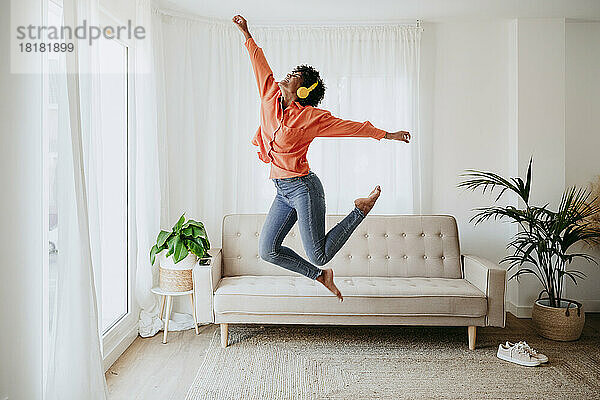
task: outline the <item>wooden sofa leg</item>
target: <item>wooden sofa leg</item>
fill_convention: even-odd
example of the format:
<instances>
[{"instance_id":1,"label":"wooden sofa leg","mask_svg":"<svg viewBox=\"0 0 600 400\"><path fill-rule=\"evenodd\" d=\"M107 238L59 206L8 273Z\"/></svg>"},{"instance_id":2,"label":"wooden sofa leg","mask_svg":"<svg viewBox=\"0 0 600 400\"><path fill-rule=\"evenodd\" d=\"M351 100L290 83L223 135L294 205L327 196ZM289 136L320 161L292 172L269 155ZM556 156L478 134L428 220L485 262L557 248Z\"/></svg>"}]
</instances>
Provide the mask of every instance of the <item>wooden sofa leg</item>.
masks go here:
<instances>
[{"instance_id":1,"label":"wooden sofa leg","mask_svg":"<svg viewBox=\"0 0 600 400\"><path fill-rule=\"evenodd\" d=\"M469 348L470 350L474 350L475 349L476 337L476 326L468 326L468 336Z\"/></svg>"},{"instance_id":2,"label":"wooden sofa leg","mask_svg":"<svg viewBox=\"0 0 600 400\"><path fill-rule=\"evenodd\" d=\"M227 347L228 343L228 324L226 323L222 323L220 324L221 342L221 347L223 348Z\"/></svg>"}]
</instances>

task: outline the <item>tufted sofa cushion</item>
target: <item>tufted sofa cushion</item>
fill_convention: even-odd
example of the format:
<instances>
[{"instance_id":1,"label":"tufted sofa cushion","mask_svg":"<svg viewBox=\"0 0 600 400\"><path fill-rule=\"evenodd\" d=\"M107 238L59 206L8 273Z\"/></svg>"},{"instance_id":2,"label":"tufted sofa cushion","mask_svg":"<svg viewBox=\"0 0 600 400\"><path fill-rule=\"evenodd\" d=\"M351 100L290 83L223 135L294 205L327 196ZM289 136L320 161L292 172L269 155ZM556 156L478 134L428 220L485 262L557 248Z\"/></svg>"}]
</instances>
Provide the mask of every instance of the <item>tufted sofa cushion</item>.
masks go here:
<instances>
[{"instance_id":1,"label":"tufted sofa cushion","mask_svg":"<svg viewBox=\"0 0 600 400\"><path fill-rule=\"evenodd\" d=\"M343 302L332 302L330 292L319 283L301 276L241 276L222 278L214 294L214 309L216 313L293 314L366 315L449 316L479 317L487 314L487 300L485 294L464 279L435 278L369 277L348 277L336 278L336 284L345 297Z\"/></svg>"},{"instance_id":2,"label":"tufted sofa cushion","mask_svg":"<svg viewBox=\"0 0 600 400\"><path fill-rule=\"evenodd\" d=\"M457 224L453 216L445 215L369 215L359 226L342 248L326 266L334 269L337 276L390 277L462 278ZM259 236L267 214L229 214L223 218L223 277L230 277L246 275L297 276L298 274L262 260L258 254ZM299 254L306 258L297 222L284 240L283 245L291 248ZM344 215L326 215L326 231L344 218Z\"/></svg>"}]
</instances>

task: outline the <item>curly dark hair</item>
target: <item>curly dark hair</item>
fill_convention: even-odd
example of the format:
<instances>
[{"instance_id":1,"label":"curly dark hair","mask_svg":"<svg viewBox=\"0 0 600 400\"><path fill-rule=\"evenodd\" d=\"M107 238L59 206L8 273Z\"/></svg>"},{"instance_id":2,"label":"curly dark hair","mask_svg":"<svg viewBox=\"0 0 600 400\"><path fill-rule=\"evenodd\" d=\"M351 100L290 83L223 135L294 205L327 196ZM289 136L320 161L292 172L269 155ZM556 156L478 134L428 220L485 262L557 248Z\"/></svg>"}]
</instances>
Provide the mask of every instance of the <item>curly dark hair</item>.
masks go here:
<instances>
[{"instance_id":1,"label":"curly dark hair","mask_svg":"<svg viewBox=\"0 0 600 400\"><path fill-rule=\"evenodd\" d=\"M309 93L308 97L303 99L299 98L297 101L304 106L311 106L315 107L323 100L326 87L318 71L311 66L303 64L295 67L292 73L299 73L302 77L302 86L309 87L316 82L319 84Z\"/></svg>"}]
</instances>

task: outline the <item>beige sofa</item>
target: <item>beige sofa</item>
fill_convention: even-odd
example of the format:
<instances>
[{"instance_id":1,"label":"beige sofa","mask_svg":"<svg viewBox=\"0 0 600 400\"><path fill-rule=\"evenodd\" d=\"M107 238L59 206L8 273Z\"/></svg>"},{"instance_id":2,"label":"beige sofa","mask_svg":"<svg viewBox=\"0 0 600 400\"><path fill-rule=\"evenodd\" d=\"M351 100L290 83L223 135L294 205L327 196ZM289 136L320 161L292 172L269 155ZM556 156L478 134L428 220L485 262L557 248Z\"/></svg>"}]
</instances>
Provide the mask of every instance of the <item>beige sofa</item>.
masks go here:
<instances>
[{"instance_id":1,"label":"beige sofa","mask_svg":"<svg viewBox=\"0 0 600 400\"><path fill-rule=\"evenodd\" d=\"M342 303L320 283L262 260L258 254L259 236L266 214L230 214L223 218L222 249L215 248L209 251L213 259L210 266L195 266L194 275L199 321L220 324L222 348L227 346L229 325L237 323L280 324L392 325L432 325L468 327L468 348L475 349L476 327L491 326L505 327L504 297L506 285L506 273L497 264L473 255L461 255L456 220L450 215L370 215L362 222L339 252L324 268L332 268L335 273L334 280L345 298ZM305 257L297 222L282 243ZM342 219L344 215L328 215L325 220L327 230Z\"/></svg>"}]
</instances>

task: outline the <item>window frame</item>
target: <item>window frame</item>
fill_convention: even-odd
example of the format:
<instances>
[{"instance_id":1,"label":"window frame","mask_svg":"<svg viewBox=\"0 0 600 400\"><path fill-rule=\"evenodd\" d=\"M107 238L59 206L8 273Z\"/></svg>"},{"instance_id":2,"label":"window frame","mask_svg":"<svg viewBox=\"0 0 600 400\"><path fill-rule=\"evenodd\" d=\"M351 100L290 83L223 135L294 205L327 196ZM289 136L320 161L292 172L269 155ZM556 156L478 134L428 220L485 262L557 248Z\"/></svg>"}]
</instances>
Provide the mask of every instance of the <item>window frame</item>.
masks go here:
<instances>
[{"instance_id":1,"label":"window frame","mask_svg":"<svg viewBox=\"0 0 600 400\"><path fill-rule=\"evenodd\" d=\"M112 39L125 47L127 63L126 69L127 107L126 114L127 120L126 124L127 130L126 146L127 150L127 172L126 176L127 198L127 313L118 320L102 334L101 338L104 369L105 373L110 367L135 339L138 335L138 322L139 308L134 300L134 282L136 259L135 232L135 208L132 199L132 189L131 185L134 181L134 168L132 168L132 160L135 160L135 153L132 145L135 125L133 115L134 105L132 67L134 62L133 42L124 37L120 39ZM102 6L99 6L99 25L127 25Z\"/></svg>"}]
</instances>

